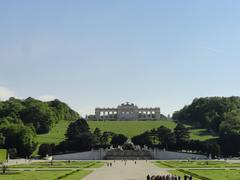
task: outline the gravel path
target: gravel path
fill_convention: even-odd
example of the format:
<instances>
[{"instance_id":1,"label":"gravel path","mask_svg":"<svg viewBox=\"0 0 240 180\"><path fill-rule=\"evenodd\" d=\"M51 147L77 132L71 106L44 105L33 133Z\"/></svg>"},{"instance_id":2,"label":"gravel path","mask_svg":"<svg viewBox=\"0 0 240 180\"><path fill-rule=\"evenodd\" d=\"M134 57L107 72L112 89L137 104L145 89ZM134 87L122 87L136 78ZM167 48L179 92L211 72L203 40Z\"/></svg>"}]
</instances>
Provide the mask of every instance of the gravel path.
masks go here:
<instances>
[{"instance_id":1,"label":"gravel path","mask_svg":"<svg viewBox=\"0 0 240 180\"><path fill-rule=\"evenodd\" d=\"M101 168L96 169L94 172L84 178L83 180L146 180L146 176L149 174L150 175L165 175L169 173L167 171L162 169L155 166L149 161L140 160L136 161L136 165L134 162L130 160L126 162L126 166L124 161L107 161L112 163L112 167L109 167L106 165Z\"/></svg>"}]
</instances>

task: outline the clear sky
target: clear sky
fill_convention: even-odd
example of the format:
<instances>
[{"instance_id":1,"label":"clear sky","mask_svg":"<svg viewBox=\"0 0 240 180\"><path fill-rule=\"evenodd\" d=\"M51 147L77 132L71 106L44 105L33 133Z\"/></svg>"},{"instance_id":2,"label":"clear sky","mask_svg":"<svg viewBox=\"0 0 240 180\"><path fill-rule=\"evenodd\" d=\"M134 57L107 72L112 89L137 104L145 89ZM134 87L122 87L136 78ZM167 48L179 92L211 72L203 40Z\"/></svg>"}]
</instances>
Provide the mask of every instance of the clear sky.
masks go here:
<instances>
[{"instance_id":1,"label":"clear sky","mask_svg":"<svg viewBox=\"0 0 240 180\"><path fill-rule=\"evenodd\" d=\"M132 102L142 107L152 107L159 106L164 114L171 113L190 103L195 97L210 96L240 96L240 1L225 0L181 0L171 0L167 1L159 0L152 1L132 0L111 1L99 0L76 1L56 0L27 1L23 0L6 0L0 2L0 98L4 100L10 96L25 98L30 96L46 100L56 98L66 102L73 108L82 114L94 113L94 107L113 107L126 101Z\"/></svg>"}]
</instances>

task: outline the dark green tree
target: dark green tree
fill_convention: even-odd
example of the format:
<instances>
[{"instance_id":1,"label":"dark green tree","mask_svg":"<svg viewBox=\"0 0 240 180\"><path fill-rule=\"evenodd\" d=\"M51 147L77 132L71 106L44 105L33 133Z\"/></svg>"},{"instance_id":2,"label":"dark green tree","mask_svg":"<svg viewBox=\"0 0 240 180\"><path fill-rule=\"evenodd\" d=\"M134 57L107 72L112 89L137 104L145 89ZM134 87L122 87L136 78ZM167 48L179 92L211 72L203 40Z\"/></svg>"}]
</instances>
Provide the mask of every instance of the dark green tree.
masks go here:
<instances>
[{"instance_id":1,"label":"dark green tree","mask_svg":"<svg viewBox=\"0 0 240 180\"><path fill-rule=\"evenodd\" d=\"M182 124L180 123L179 122L175 128L174 127L174 132L176 140L176 142L188 141L189 139L190 138L188 129Z\"/></svg>"},{"instance_id":2,"label":"dark green tree","mask_svg":"<svg viewBox=\"0 0 240 180\"><path fill-rule=\"evenodd\" d=\"M88 125L85 119L81 118L76 121L71 123L70 124L68 128L65 136L67 137L66 143L68 144L68 148L66 145L66 148L71 149L69 150L84 151L89 150L96 145L95 137L93 133L91 133Z\"/></svg>"},{"instance_id":3,"label":"dark green tree","mask_svg":"<svg viewBox=\"0 0 240 180\"><path fill-rule=\"evenodd\" d=\"M163 126L160 126L157 130L157 137L159 138L161 146L164 148L168 149L168 147L175 143L175 137L174 133L171 131L172 130Z\"/></svg>"},{"instance_id":4,"label":"dark green tree","mask_svg":"<svg viewBox=\"0 0 240 180\"><path fill-rule=\"evenodd\" d=\"M43 143L45 144L41 144L39 148L38 154L42 157L46 157L46 155L52 155L53 150L52 149L52 145L47 143Z\"/></svg>"},{"instance_id":5,"label":"dark green tree","mask_svg":"<svg viewBox=\"0 0 240 180\"><path fill-rule=\"evenodd\" d=\"M5 143L5 139L6 139L4 135L1 133L0 134L0 148L3 148Z\"/></svg>"},{"instance_id":6,"label":"dark green tree","mask_svg":"<svg viewBox=\"0 0 240 180\"><path fill-rule=\"evenodd\" d=\"M212 143L207 146L208 148L208 154L211 154L212 156L212 158L216 158L220 156L221 152L221 150L219 144L215 143Z\"/></svg>"},{"instance_id":7,"label":"dark green tree","mask_svg":"<svg viewBox=\"0 0 240 180\"><path fill-rule=\"evenodd\" d=\"M116 134L112 137L111 144L112 145L114 146L112 147L116 147L120 145L121 146L126 142L128 138L124 135L122 134Z\"/></svg>"},{"instance_id":8,"label":"dark green tree","mask_svg":"<svg viewBox=\"0 0 240 180\"><path fill-rule=\"evenodd\" d=\"M101 145L101 136L102 138L101 130L99 128L95 128L94 133L93 132L95 139L95 141L97 146Z\"/></svg>"},{"instance_id":9,"label":"dark green tree","mask_svg":"<svg viewBox=\"0 0 240 180\"><path fill-rule=\"evenodd\" d=\"M73 140L78 138L84 133L90 133L90 129L88 125L86 120L82 118L79 119L71 123L70 124L68 127L66 134L66 136L69 140Z\"/></svg>"},{"instance_id":10,"label":"dark green tree","mask_svg":"<svg viewBox=\"0 0 240 180\"><path fill-rule=\"evenodd\" d=\"M153 144L151 140L151 136L150 136L148 131L145 132L139 135L137 135L133 137L132 137L131 141L136 145L138 145L142 147L145 145L149 147L151 147Z\"/></svg>"}]
</instances>

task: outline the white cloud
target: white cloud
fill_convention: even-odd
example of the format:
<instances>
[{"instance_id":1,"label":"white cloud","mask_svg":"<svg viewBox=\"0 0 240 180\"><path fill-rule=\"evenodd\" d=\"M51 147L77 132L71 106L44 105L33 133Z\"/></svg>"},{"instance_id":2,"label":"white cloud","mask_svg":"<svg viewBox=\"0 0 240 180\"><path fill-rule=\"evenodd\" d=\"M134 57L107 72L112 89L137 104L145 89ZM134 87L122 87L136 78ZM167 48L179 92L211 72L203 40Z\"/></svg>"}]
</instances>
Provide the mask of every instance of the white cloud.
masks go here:
<instances>
[{"instance_id":1,"label":"white cloud","mask_svg":"<svg viewBox=\"0 0 240 180\"><path fill-rule=\"evenodd\" d=\"M42 101L51 101L59 98L55 97L57 96L49 95L43 95L38 98L38 99Z\"/></svg>"},{"instance_id":2,"label":"white cloud","mask_svg":"<svg viewBox=\"0 0 240 180\"><path fill-rule=\"evenodd\" d=\"M16 94L11 90L6 87L0 86L0 100L6 100L10 98L11 97L16 97Z\"/></svg>"}]
</instances>

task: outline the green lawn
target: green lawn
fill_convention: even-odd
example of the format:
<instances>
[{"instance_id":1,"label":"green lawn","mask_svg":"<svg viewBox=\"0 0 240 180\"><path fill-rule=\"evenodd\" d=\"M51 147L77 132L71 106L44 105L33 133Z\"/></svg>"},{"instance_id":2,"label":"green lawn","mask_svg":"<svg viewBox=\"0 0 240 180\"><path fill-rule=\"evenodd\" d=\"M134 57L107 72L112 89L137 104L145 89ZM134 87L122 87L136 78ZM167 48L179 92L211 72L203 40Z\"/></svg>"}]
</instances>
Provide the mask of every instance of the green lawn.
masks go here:
<instances>
[{"instance_id":1,"label":"green lawn","mask_svg":"<svg viewBox=\"0 0 240 180\"><path fill-rule=\"evenodd\" d=\"M240 170L190 170L191 173L194 173L199 175L202 176L206 177L210 179L217 180L239 180L240 178Z\"/></svg>"},{"instance_id":2,"label":"green lawn","mask_svg":"<svg viewBox=\"0 0 240 180\"><path fill-rule=\"evenodd\" d=\"M131 138L132 137L139 134L143 133L143 132L151 129L160 127L162 125L171 129L173 129L176 127L176 123L174 121L168 120L160 120L158 121L88 121L88 123L92 131L97 127L101 129L101 131L110 131L123 134ZM208 132L204 129L191 129L190 132L190 137L193 139L197 139L202 141L210 139L216 138L216 136L214 136Z\"/></svg>"},{"instance_id":3,"label":"green lawn","mask_svg":"<svg viewBox=\"0 0 240 180\"><path fill-rule=\"evenodd\" d=\"M70 171L62 171L58 170L60 171L23 171L19 172L16 174L8 174L4 175L0 174L0 179L3 180L53 180L64 176L65 175L69 174L69 175L61 179L65 180L67 179L78 180L92 172L88 170L80 170L73 173L69 170Z\"/></svg>"},{"instance_id":4,"label":"green lawn","mask_svg":"<svg viewBox=\"0 0 240 180\"><path fill-rule=\"evenodd\" d=\"M159 121L88 121L89 127L90 125L91 130L93 130L97 127L101 129L101 131L110 131L116 133L120 133L125 135L129 137L132 137L139 134L143 133L143 132L151 129L160 127L162 125L169 128L173 129L176 125L175 122L167 120L163 120Z\"/></svg>"},{"instance_id":5,"label":"green lawn","mask_svg":"<svg viewBox=\"0 0 240 180\"><path fill-rule=\"evenodd\" d=\"M185 172L189 172L189 175L193 175L193 179L200 179L207 178L213 180L239 180L240 175L240 171L238 170L232 170L234 169L228 170L205 170L198 169L194 170L188 170ZM188 173L186 173L180 172L176 170L170 170L169 172L174 175L181 176L183 180L183 176ZM200 178L197 178L198 177ZM202 177L204 178L201 178Z\"/></svg>"},{"instance_id":6,"label":"green lawn","mask_svg":"<svg viewBox=\"0 0 240 180\"><path fill-rule=\"evenodd\" d=\"M11 172L17 172L16 174L0 175L0 179L7 180L43 180L41 179L48 180L58 179L69 180L77 180L81 179L85 176L92 172L92 170L87 169L90 168L98 168L104 165L104 162L92 161L54 161L52 165L50 162L39 162L28 164L22 164L9 166L11 169L10 173ZM83 170L66 170L66 168L86 168ZM49 168L49 170L40 170L43 168ZM51 170L51 168L60 168L57 170ZM17 170L22 170L20 169L25 169L25 171L19 171ZM35 170L29 169L27 168L32 168Z\"/></svg>"},{"instance_id":7,"label":"green lawn","mask_svg":"<svg viewBox=\"0 0 240 180\"><path fill-rule=\"evenodd\" d=\"M162 168L178 168L176 169L175 169L167 171L174 175L180 176L183 178L184 175L189 175L193 176L193 179L200 179L223 180L229 179L234 180L238 180L240 176L240 170L235 169L233 168L238 168L240 167L240 163L229 163L231 162L213 160L207 161L200 160L198 161L156 161L154 164ZM201 168L221 168L219 169L199 169ZM226 170L223 168L231 168L231 170ZM192 168L200 168L198 169L190 169ZM184 168L186 169L181 169Z\"/></svg>"},{"instance_id":8,"label":"green lawn","mask_svg":"<svg viewBox=\"0 0 240 180\"><path fill-rule=\"evenodd\" d=\"M190 132L190 137L191 139L203 141L213 139L218 138L218 136L216 136L210 133L205 129L191 129Z\"/></svg>"},{"instance_id":9,"label":"green lawn","mask_svg":"<svg viewBox=\"0 0 240 180\"><path fill-rule=\"evenodd\" d=\"M64 178L62 179L65 180L77 180L81 179L91 173L93 171L87 170L79 170L81 171L77 171L76 173L71 174L71 175Z\"/></svg>"},{"instance_id":10,"label":"green lawn","mask_svg":"<svg viewBox=\"0 0 240 180\"><path fill-rule=\"evenodd\" d=\"M51 162L37 162L29 164L25 164L15 165L9 166L12 168L98 168L104 165L104 163L103 162L93 161L69 161L71 162L65 161L53 161L52 165Z\"/></svg>"},{"instance_id":11,"label":"green lawn","mask_svg":"<svg viewBox=\"0 0 240 180\"><path fill-rule=\"evenodd\" d=\"M52 179L51 180L55 179L60 176L65 175L65 174L71 172L69 171L23 171L16 174L10 174L2 175L1 173L0 178L2 180L40 180L44 179L48 180Z\"/></svg>"},{"instance_id":12,"label":"green lawn","mask_svg":"<svg viewBox=\"0 0 240 180\"><path fill-rule=\"evenodd\" d=\"M155 161L157 162L153 163L159 167L166 168L229 168L240 167L240 163L231 163L224 161L208 160L210 161L204 160L206 161L200 160L198 161Z\"/></svg>"},{"instance_id":13,"label":"green lawn","mask_svg":"<svg viewBox=\"0 0 240 180\"><path fill-rule=\"evenodd\" d=\"M62 121L64 120L61 121L53 127L51 131L49 133L45 134L37 135L37 141L40 143L38 144L47 143L53 143L58 144L64 140L65 138L65 133L69 124L72 122L68 121Z\"/></svg>"},{"instance_id":14,"label":"green lawn","mask_svg":"<svg viewBox=\"0 0 240 180\"><path fill-rule=\"evenodd\" d=\"M0 149L0 163L3 162L5 162L7 157L7 150L5 149Z\"/></svg>"}]
</instances>

